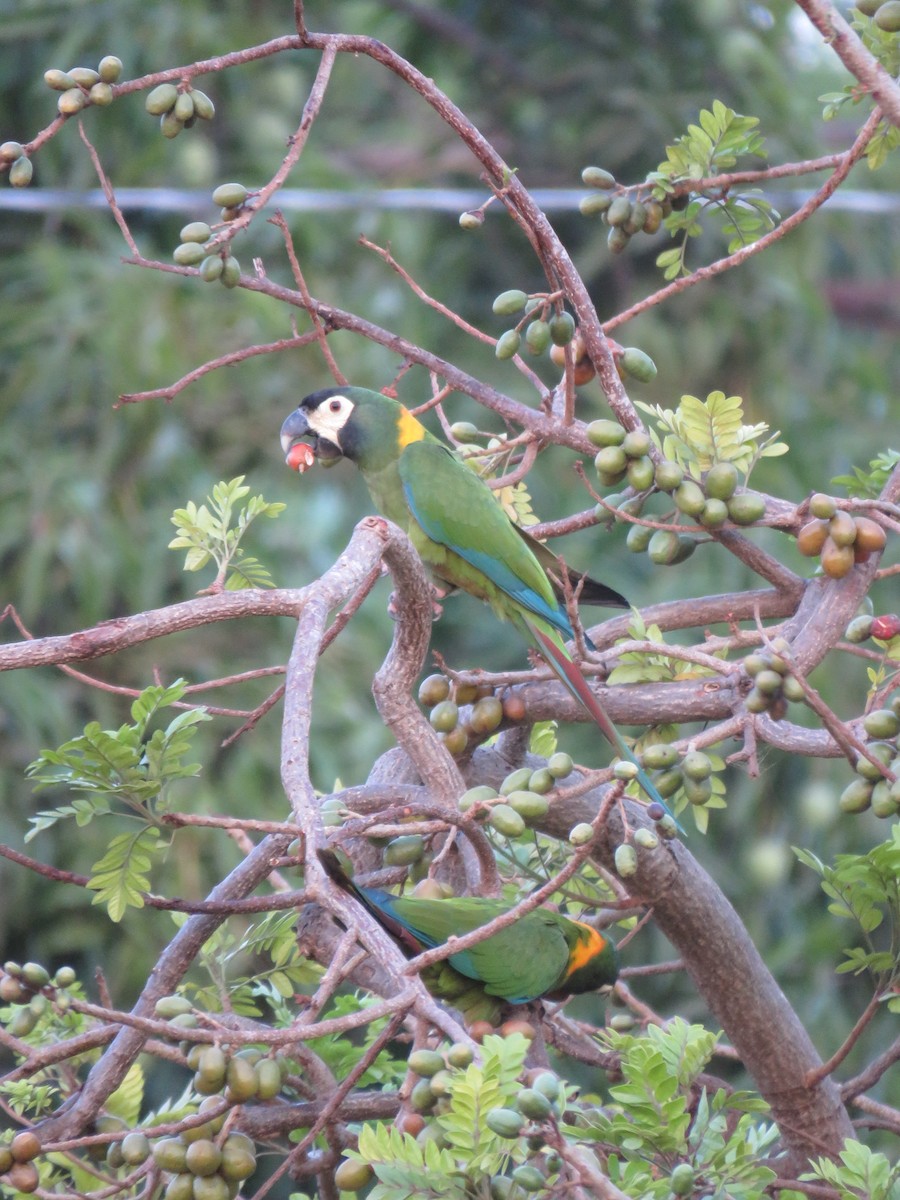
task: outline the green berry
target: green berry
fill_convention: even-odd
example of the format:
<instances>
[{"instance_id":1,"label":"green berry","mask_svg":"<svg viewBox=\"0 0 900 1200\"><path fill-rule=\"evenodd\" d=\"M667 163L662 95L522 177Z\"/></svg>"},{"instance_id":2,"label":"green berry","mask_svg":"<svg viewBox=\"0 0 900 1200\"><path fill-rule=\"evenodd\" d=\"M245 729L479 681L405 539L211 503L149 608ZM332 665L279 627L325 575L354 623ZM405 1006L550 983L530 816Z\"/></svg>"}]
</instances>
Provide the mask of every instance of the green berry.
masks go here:
<instances>
[{"instance_id":1,"label":"green berry","mask_svg":"<svg viewBox=\"0 0 900 1200\"><path fill-rule=\"evenodd\" d=\"M431 1078L446 1067L442 1054L432 1050L422 1049L414 1051L409 1055L408 1066L410 1071L422 1078Z\"/></svg>"},{"instance_id":2,"label":"green berry","mask_svg":"<svg viewBox=\"0 0 900 1200\"><path fill-rule=\"evenodd\" d=\"M504 332L497 341L495 348L495 355L498 360L507 360L511 358L518 352L521 342L521 337L519 333L516 329L511 329Z\"/></svg>"},{"instance_id":3,"label":"green berry","mask_svg":"<svg viewBox=\"0 0 900 1200\"><path fill-rule=\"evenodd\" d=\"M675 1196L689 1196L694 1189L695 1175L694 1169L687 1163L680 1163L672 1170L669 1181L669 1185Z\"/></svg>"},{"instance_id":4,"label":"green berry","mask_svg":"<svg viewBox=\"0 0 900 1200\"><path fill-rule=\"evenodd\" d=\"M411 835L403 835L392 839L384 848L382 857L384 866L408 866L419 861L422 857L424 852L424 838L420 835L415 834Z\"/></svg>"},{"instance_id":5,"label":"green berry","mask_svg":"<svg viewBox=\"0 0 900 1200\"><path fill-rule=\"evenodd\" d=\"M712 763L707 755L699 751L690 751L684 757L681 764L681 769L686 777L695 781L699 781L708 778L712 771Z\"/></svg>"},{"instance_id":6,"label":"green berry","mask_svg":"<svg viewBox=\"0 0 900 1200\"><path fill-rule=\"evenodd\" d=\"M651 488L654 482L654 465L649 455L641 458L631 459L626 465L626 476L631 487L636 491L645 491Z\"/></svg>"},{"instance_id":7,"label":"green berry","mask_svg":"<svg viewBox=\"0 0 900 1200\"><path fill-rule=\"evenodd\" d=\"M103 57L98 65L98 74L101 81L107 84L112 84L117 82L121 75L123 68L123 63L117 56L108 55Z\"/></svg>"},{"instance_id":8,"label":"green berry","mask_svg":"<svg viewBox=\"0 0 900 1200\"><path fill-rule=\"evenodd\" d=\"M683 560L685 544L689 542L695 545L692 540L671 530L654 530L647 547L648 558L657 565L673 565Z\"/></svg>"},{"instance_id":9,"label":"green berry","mask_svg":"<svg viewBox=\"0 0 900 1200\"><path fill-rule=\"evenodd\" d=\"M551 339L554 345L564 346L570 342L574 336L576 329L575 319L567 311L555 315L550 319L549 324Z\"/></svg>"},{"instance_id":10,"label":"green berry","mask_svg":"<svg viewBox=\"0 0 900 1200\"><path fill-rule=\"evenodd\" d=\"M553 788L555 780L548 767L546 767L536 769L532 774L529 781L527 790L540 795L544 795Z\"/></svg>"},{"instance_id":11,"label":"green berry","mask_svg":"<svg viewBox=\"0 0 900 1200\"><path fill-rule=\"evenodd\" d=\"M588 217L592 217L607 212L611 206L614 198L606 193L601 193L587 196L580 199L578 207L581 214Z\"/></svg>"},{"instance_id":12,"label":"green berry","mask_svg":"<svg viewBox=\"0 0 900 1200\"><path fill-rule=\"evenodd\" d=\"M581 174L582 182L587 186L603 190L609 190L615 187L616 182L614 176L608 171L602 168L595 166L588 166L583 169Z\"/></svg>"},{"instance_id":13,"label":"green berry","mask_svg":"<svg viewBox=\"0 0 900 1200\"><path fill-rule=\"evenodd\" d=\"M611 253L616 254L620 254L626 249L630 239L630 235L622 228L618 226L610 228L607 240L607 246Z\"/></svg>"},{"instance_id":14,"label":"green berry","mask_svg":"<svg viewBox=\"0 0 900 1200\"><path fill-rule=\"evenodd\" d=\"M863 728L869 738L886 739L895 738L900 731L900 717L891 709L877 709L868 713L863 720Z\"/></svg>"},{"instance_id":15,"label":"green berry","mask_svg":"<svg viewBox=\"0 0 900 1200\"><path fill-rule=\"evenodd\" d=\"M236 287L240 280L241 270L239 262L234 256L229 256L225 258L222 272L220 277L223 286L230 289Z\"/></svg>"},{"instance_id":16,"label":"green berry","mask_svg":"<svg viewBox=\"0 0 900 1200\"><path fill-rule=\"evenodd\" d=\"M254 1143L249 1137L240 1133L232 1133L226 1139L222 1146L222 1160L218 1171L227 1182L239 1182L250 1177L256 1169L257 1163Z\"/></svg>"},{"instance_id":17,"label":"green berry","mask_svg":"<svg viewBox=\"0 0 900 1200\"><path fill-rule=\"evenodd\" d=\"M551 342L551 336L549 324L541 319L531 321L526 330L525 337L526 347L531 354L535 356L542 354L547 350Z\"/></svg>"},{"instance_id":18,"label":"green berry","mask_svg":"<svg viewBox=\"0 0 900 1200\"><path fill-rule=\"evenodd\" d=\"M458 706L451 700L444 700L435 705L430 714L429 719L432 726L436 731L446 733L456 728L459 716Z\"/></svg>"},{"instance_id":19,"label":"green berry","mask_svg":"<svg viewBox=\"0 0 900 1200\"><path fill-rule=\"evenodd\" d=\"M574 846L578 846L585 845L593 839L594 835L594 830L591 824L583 822L575 825L569 832L569 842Z\"/></svg>"},{"instance_id":20,"label":"green berry","mask_svg":"<svg viewBox=\"0 0 900 1200\"><path fill-rule=\"evenodd\" d=\"M178 92L176 86L170 83L163 83L152 89L145 99L145 110L152 115L162 115L170 111L174 106L178 97Z\"/></svg>"},{"instance_id":21,"label":"green berry","mask_svg":"<svg viewBox=\"0 0 900 1200\"><path fill-rule=\"evenodd\" d=\"M46 85L54 91L64 92L77 86L75 81L69 73L56 69L50 69L45 72L43 77Z\"/></svg>"},{"instance_id":22,"label":"green berry","mask_svg":"<svg viewBox=\"0 0 900 1200\"><path fill-rule=\"evenodd\" d=\"M593 445L603 448L621 446L626 438L626 430L619 422L607 419L600 419L590 422L585 431L588 439Z\"/></svg>"},{"instance_id":23,"label":"green berry","mask_svg":"<svg viewBox=\"0 0 900 1200\"><path fill-rule=\"evenodd\" d=\"M883 31L891 33L900 32L900 0L886 0L877 10L873 19L876 26Z\"/></svg>"},{"instance_id":24,"label":"green berry","mask_svg":"<svg viewBox=\"0 0 900 1200\"><path fill-rule=\"evenodd\" d=\"M208 255L202 259L199 269L200 275L204 282L213 282L221 278L224 270L224 261L220 255L215 254Z\"/></svg>"},{"instance_id":25,"label":"green berry","mask_svg":"<svg viewBox=\"0 0 900 1200\"><path fill-rule=\"evenodd\" d=\"M632 554L642 554L646 551L655 530L647 526L629 526L628 532L625 536L625 545Z\"/></svg>"},{"instance_id":26,"label":"green berry","mask_svg":"<svg viewBox=\"0 0 900 1200\"><path fill-rule=\"evenodd\" d=\"M111 86L107 83L102 81L95 84L90 88L89 95L89 102L95 106L104 107L112 103L114 96Z\"/></svg>"},{"instance_id":27,"label":"green berry","mask_svg":"<svg viewBox=\"0 0 900 1200\"><path fill-rule=\"evenodd\" d=\"M659 839L656 833L651 829L644 827L640 827L634 831L634 839L635 845L643 849L650 850L656 849L659 844Z\"/></svg>"},{"instance_id":28,"label":"green berry","mask_svg":"<svg viewBox=\"0 0 900 1200\"><path fill-rule=\"evenodd\" d=\"M679 751L669 743L656 743L643 748L640 756L642 764L645 768L653 770L666 770L678 763L681 757Z\"/></svg>"},{"instance_id":29,"label":"green berry","mask_svg":"<svg viewBox=\"0 0 900 1200\"><path fill-rule=\"evenodd\" d=\"M184 127L184 123L174 115L174 111L170 111L163 114L160 118L160 131L164 137L170 140L178 136Z\"/></svg>"},{"instance_id":30,"label":"green berry","mask_svg":"<svg viewBox=\"0 0 900 1200\"><path fill-rule=\"evenodd\" d=\"M194 221L189 223L182 228L179 235L179 239L181 243L189 242L204 243L209 240L212 234L211 228L206 222L198 221Z\"/></svg>"},{"instance_id":31,"label":"green berry","mask_svg":"<svg viewBox=\"0 0 900 1200\"><path fill-rule=\"evenodd\" d=\"M651 446L651 439L645 431L640 429L636 429L627 432L621 444L624 452L629 458L639 459L649 454Z\"/></svg>"},{"instance_id":32,"label":"green berry","mask_svg":"<svg viewBox=\"0 0 900 1200\"><path fill-rule=\"evenodd\" d=\"M136 1130L126 1135L121 1144L122 1158L127 1165L137 1166L147 1161L150 1156L151 1150L149 1139L142 1131Z\"/></svg>"},{"instance_id":33,"label":"green berry","mask_svg":"<svg viewBox=\"0 0 900 1200\"><path fill-rule=\"evenodd\" d=\"M212 194L212 202L218 206L228 208L241 206L248 198L249 194L248 189L239 183L233 182L218 185Z\"/></svg>"},{"instance_id":34,"label":"green berry","mask_svg":"<svg viewBox=\"0 0 900 1200\"><path fill-rule=\"evenodd\" d=\"M656 464L654 475L655 484L661 491L670 492L679 486L684 479L684 470L675 462L665 459Z\"/></svg>"},{"instance_id":35,"label":"green berry","mask_svg":"<svg viewBox=\"0 0 900 1200\"><path fill-rule=\"evenodd\" d=\"M514 1109L503 1107L498 1107L488 1111L485 1116L485 1124L498 1136L509 1139L517 1138L525 1122L523 1115Z\"/></svg>"},{"instance_id":36,"label":"green berry","mask_svg":"<svg viewBox=\"0 0 900 1200\"><path fill-rule=\"evenodd\" d=\"M810 499L809 504L809 508L811 516L824 520L828 520L835 515L837 508L834 498L822 493L814 493Z\"/></svg>"},{"instance_id":37,"label":"green berry","mask_svg":"<svg viewBox=\"0 0 900 1200\"><path fill-rule=\"evenodd\" d=\"M510 804L503 803L492 806L487 822L500 833L509 838L517 838L525 832L525 821Z\"/></svg>"},{"instance_id":38,"label":"green berry","mask_svg":"<svg viewBox=\"0 0 900 1200\"><path fill-rule=\"evenodd\" d=\"M477 803L496 798L497 794L495 789L486 785L480 785L469 789L459 798L458 805L459 811L466 812Z\"/></svg>"},{"instance_id":39,"label":"green berry","mask_svg":"<svg viewBox=\"0 0 900 1200\"><path fill-rule=\"evenodd\" d=\"M178 265L187 266L193 266L199 264L206 256L203 247L196 242L187 242L177 246L173 254L173 259Z\"/></svg>"},{"instance_id":40,"label":"green berry","mask_svg":"<svg viewBox=\"0 0 900 1200\"><path fill-rule=\"evenodd\" d=\"M692 805L702 806L712 797L712 781L708 779L694 780L687 778L683 778L683 789L685 796Z\"/></svg>"},{"instance_id":41,"label":"green berry","mask_svg":"<svg viewBox=\"0 0 900 1200\"><path fill-rule=\"evenodd\" d=\"M179 93L173 109L173 113L176 118L184 123L190 120L194 115L194 103L192 95L190 91L185 91Z\"/></svg>"},{"instance_id":42,"label":"green berry","mask_svg":"<svg viewBox=\"0 0 900 1200\"><path fill-rule=\"evenodd\" d=\"M100 77L98 72L92 68L80 67L76 67L70 69L67 73L77 86L87 89L90 89L93 85L100 81Z\"/></svg>"},{"instance_id":43,"label":"green berry","mask_svg":"<svg viewBox=\"0 0 900 1200\"><path fill-rule=\"evenodd\" d=\"M185 1165L187 1145L178 1137L163 1138L154 1144L152 1151L154 1162L160 1169L169 1173L176 1174L185 1170Z\"/></svg>"},{"instance_id":44,"label":"green berry","mask_svg":"<svg viewBox=\"0 0 900 1200\"><path fill-rule=\"evenodd\" d=\"M628 464L628 459L623 448L615 445L608 445L599 450L594 460L594 466L599 474L609 477L622 476Z\"/></svg>"},{"instance_id":45,"label":"green berry","mask_svg":"<svg viewBox=\"0 0 900 1200\"><path fill-rule=\"evenodd\" d=\"M547 768L553 778L557 780L564 778L570 774L574 768L574 764L570 755L564 752L556 752L548 759Z\"/></svg>"},{"instance_id":46,"label":"green berry","mask_svg":"<svg viewBox=\"0 0 900 1200\"><path fill-rule=\"evenodd\" d=\"M703 510L707 499L701 487L694 480L686 479L674 490L673 498L677 508L688 516L698 516Z\"/></svg>"},{"instance_id":47,"label":"green berry","mask_svg":"<svg viewBox=\"0 0 900 1200\"><path fill-rule=\"evenodd\" d=\"M528 300L527 294L519 289L510 289L499 294L492 303L492 311L497 315L509 316L514 315L524 309Z\"/></svg>"},{"instance_id":48,"label":"green berry","mask_svg":"<svg viewBox=\"0 0 900 1200\"><path fill-rule=\"evenodd\" d=\"M711 467L706 474L704 481L704 489L707 496L723 501L729 500L736 490L739 478L738 472L732 463L720 462Z\"/></svg>"},{"instance_id":49,"label":"green berry","mask_svg":"<svg viewBox=\"0 0 900 1200\"><path fill-rule=\"evenodd\" d=\"M651 357L637 347L629 347L624 350L619 360L619 365L626 374L640 382L650 382L657 374L657 368Z\"/></svg>"},{"instance_id":50,"label":"green berry","mask_svg":"<svg viewBox=\"0 0 900 1200\"><path fill-rule=\"evenodd\" d=\"M853 814L865 811L870 807L873 789L873 784L865 779L858 778L852 781L843 791L839 799L839 805L842 812Z\"/></svg>"},{"instance_id":51,"label":"green berry","mask_svg":"<svg viewBox=\"0 0 900 1200\"><path fill-rule=\"evenodd\" d=\"M733 523L743 526L750 525L760 520L765 516L766 506L764 498L756 492L742 492L734 495L727 502L727 507L729 518Z\"/></svg>"},{"instance_id":52,"label":"green berry","mask_svg":"<svg viewBox=\"0 0 900 1200\"><path fill-rule=\"evenodd\" d=\"M546 815L550 807L550 803L545 796L529 790L519 790L510 794L508 798L509 806L526 822L538 820Z\"/></svg>"},{"instance_id":53,"label":"green berry","mask_svg":"<svg viewBox=\"0 0 900 1200\"><path fill-rule=\"evenodd\" d=\"M215 114L215 108L213 102L205 93L198 89L193 89L192 93L194 113L199 118L206 121L212 120Z\"/></svg>"},{"instance_id":54,"label":"green berry","mask_svg":"<svg viewBox=\"0 0 900 1200\"><path fill-rule=\"evenodd\" d=\"M85 106L87 101L85 94L80 88L76 87L61 93L57 103L57 107L60 114L68 116L74 115L81 111Z\"/></svg>"},{"instance_id":55,"label":"green berry","mask_svg":"<svg viewBox=\"0 0 900 1200\"><path fill-rule=\"evenodd\" d=\"M622 844L616 847L614 858L615 870L620 877L627 878L636 874L638 866L636 849L631 845L627 844Z\"/></svg>"},{"instance_id":56,"label":"green berry","mask_svg":"<svg viewBox=\"0 0 900 1200\"><path fill-rule=\"evenodd\" d=\"M728 520L728 509L725 501L714 498L710 498L706 501L702 510L698 515L698 522L706 528L719 528Z\"/></svg>"},{"instance_id":57,"label":"green berry","mask_svg":"<svg viewBox=\"0 0 900 1200\"><path fill-rule=\"evenodd\" d=\"M625 195L615 197L607 213L607 222L612 227L619 227L624 225L631 215L632 209L632 201Z\"/></svg>"},{"instance_id":58,"label":"green berry","mask_svg":"<svg viewBox=\"0 0 900 1200\"><path fill-rule=\"evenodd\" d=\"M518 1188L526 1192L535 1192L543 1189L547 1181L540 1170L531 1164L526 1163L514 1168L511 1174L511 1178Z\"/></svg>"},{"instance_id":59,"label":"green berry","mask_svg":"<svg viewBox=\"0 0 900 1200\"><path fill-rule=\"evenodd\" d=\"M9 172L9 181L12 187L25 187L31 182L33 175L33 165L30 159L22 155L14 161L11 166Z\"/></svg>"},{"instance_id":60,"label":"green berry","mask_svg":"<svg viewBox=\"0 0 900 1200\"><path fill-rule=\"evenodd\" d=\"M0 162L4 162L11 163L24 155L24 148L21 143L14 141L6 141L0 145Z\"/></svg>"},{"instance_id":61,"label":"green berry","mask_svg":"<svg viewBox=\"0 0 900 1200\"><path fill-rule=\"evenodd\" d=\"M508 796L511 792L523 789L528 787L532 773L531 768L523 767L510 772L504 779L499 787L498 791L501 796Z\"/></svg>"}]
</instances>

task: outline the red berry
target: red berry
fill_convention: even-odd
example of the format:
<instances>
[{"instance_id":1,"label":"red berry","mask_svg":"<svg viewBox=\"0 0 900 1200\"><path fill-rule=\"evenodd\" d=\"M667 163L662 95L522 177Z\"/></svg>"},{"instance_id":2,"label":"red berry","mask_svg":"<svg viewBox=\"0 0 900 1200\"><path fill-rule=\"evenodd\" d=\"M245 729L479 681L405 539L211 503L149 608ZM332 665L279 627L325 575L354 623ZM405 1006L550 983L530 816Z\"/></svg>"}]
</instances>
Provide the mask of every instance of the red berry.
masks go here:
<instances>
[{"instance_id":1,"label":"red berry","mask_svg":"<svg viewBox=\"0 0 900 1200\"><path fill-rule=\"evenodd\" d=\"M291 446L286 458L287 465L301 474L315 463L314 449L309 444L298 442Z\"/></svg>"},{"instance_id":2,"label":"red berry","mask_svg":"<svg viewBox=\"0 0 900 1200\"><path fill-rule=\"evenodd\" d=\"M886 614L874 618L872 623L871 632L871 636L880 640L889 641L900 634L900 616L893 614Z\"/></svg>"}]
</instances>

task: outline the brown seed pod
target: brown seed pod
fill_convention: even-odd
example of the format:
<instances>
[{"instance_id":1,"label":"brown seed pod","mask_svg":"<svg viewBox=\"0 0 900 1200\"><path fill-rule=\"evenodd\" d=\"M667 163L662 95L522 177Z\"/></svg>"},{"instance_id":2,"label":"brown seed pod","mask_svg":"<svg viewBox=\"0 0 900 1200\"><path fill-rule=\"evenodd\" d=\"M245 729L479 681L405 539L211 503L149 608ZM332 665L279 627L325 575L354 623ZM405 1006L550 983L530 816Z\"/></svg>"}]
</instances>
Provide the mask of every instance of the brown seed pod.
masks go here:
<instances>
[{"instance_id":1,"label":"brown seed pod","mask_svg":"<svg viewBox=\"0 0 900 1200\"><path fill-rule=\"evenodd\" d=\"M855 518L856 534L855 546L867 552L879 552L884 548L886 541L886 533L883 527L875 521L865 517L860 516Z\"/></svg>"},{"instance_id":2,"label":"brown seed pod","mask_svg":"<svg viewBox=\"0 0 900 1200\"><path fill-rule=\"evenodd\" d=\"M854 564L854 549L852 545L837 545L831 536L825 539L820 558L823 570L830 578L839 579L847 575Z\"/></svg>"},{"instance_id":3,"label":"brown seed pod","mask_svg":"<svg viewBox=\"0 0 900 1200\"><path fill-rule=\"evenodd\" d=\"M827 521L820 519L814 519L802 527L797 536L797 548L802 555L809 557L814 557L820 554L828 536L829 528Z\"/></svg>"}]
</instances>

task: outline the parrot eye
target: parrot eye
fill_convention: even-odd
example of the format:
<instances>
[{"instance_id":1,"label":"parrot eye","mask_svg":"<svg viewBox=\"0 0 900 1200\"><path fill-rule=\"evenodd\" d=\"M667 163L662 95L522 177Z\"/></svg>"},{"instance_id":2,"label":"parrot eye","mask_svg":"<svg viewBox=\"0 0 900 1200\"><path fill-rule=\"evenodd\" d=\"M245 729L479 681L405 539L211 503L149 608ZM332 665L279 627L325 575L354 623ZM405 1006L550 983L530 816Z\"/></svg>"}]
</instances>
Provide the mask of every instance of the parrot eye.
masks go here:
<instances>
[{"instance_id":1,"label":"parrot eye","mask_svg":"<svg viewBox=\"0 0 900 1200\"><path fill-rule=\"evenodd\" d=\"M340 411L342 406L342 400L338 399L333 399L330 403L329 407L331 411L336 413Z\"/></svg>"}]
</instances>

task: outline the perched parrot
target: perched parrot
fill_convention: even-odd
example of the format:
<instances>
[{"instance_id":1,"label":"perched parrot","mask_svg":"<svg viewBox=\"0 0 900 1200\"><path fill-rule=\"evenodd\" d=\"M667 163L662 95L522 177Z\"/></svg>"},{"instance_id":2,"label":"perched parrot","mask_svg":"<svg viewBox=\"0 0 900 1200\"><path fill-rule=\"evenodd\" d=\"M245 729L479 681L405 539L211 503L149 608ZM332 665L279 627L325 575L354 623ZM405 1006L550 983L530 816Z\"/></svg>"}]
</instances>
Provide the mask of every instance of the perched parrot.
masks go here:
<instances>
[{"instance_id":1,"label":"perched parrot","mask_svg":"<svg viewBox=\"0 0 900 1200\"><path fill-rule=\"evenodd\" d=\"M435 964L422 973L424 982L437 997L452 1000L470 1016L485 1009L475 1007L477 1001L459 1003L475 982L478 993L519 1005L546 995L555 998L592 991L613 984L617 977L617 956L614 944L592 926L539 907L483 941L446 959L451 971L439 971L445 964ZM346 875L335 852L319 849L318 856L330 878L365 907L410 957L446 942L449 937L469 933L508 911L511 906L499 900L467 897L442 899L399 897L380 889L358 886Z\"/></svg>"},{"instance_id":2,"label":"perched parrot","mask_svg":"<svg viewBox=\"0 0 900 1200\"><path fill-rule=\"evenodd\" d=\"M290 467L303 472L316 459L328 465L345 456L359 467L378 510L405 531L428 569L444 589L459 588L489 603L499 618L511 621L529 644L535 648L620 753L638 767L637 781L653 803L669 814L669 810L602 707L563 643L575 635L566 611L564 589L554 578L567 574L572 586L582 584L578 599L587 603L628 608L626 599L611 588L563 567L557 556L509 519L486 483L435 437L401 403L366 388L331 387L308 395L281 425L281 443Z\"/></svg>"}]
</instances>

